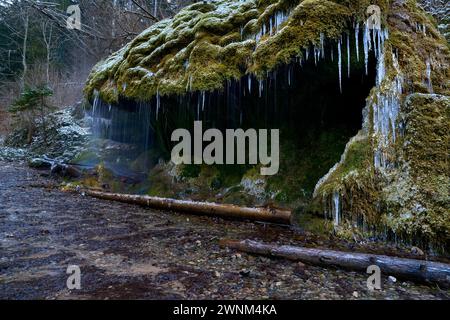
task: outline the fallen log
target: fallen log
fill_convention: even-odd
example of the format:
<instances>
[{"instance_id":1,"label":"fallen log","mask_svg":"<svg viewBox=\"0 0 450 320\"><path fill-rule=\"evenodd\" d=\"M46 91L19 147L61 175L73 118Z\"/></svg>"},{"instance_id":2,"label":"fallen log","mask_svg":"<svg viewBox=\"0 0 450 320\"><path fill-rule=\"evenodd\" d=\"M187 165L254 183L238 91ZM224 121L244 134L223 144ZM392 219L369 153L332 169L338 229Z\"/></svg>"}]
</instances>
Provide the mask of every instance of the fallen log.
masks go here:
<instances>
[{"instance_id":1,"label":"fallen log","mask_svg":"<svg viewBox=\"0 0 450 320\"><path fill-rule=\"evenodd\" d=\"M109 193L91 190L83 190L82 192L86 195L102 199L140 205L157 209L178 211L201 215L216 216L227 218L233 218L284 224L290 224L291 215L291 211L277 208L263 207L242 207L234 205L205 202L198 202L166 198L154 197L139 195Z\"/></svg>"},{"instance_id":2,"label":"fallen log","mask_svg":"<svg viewBox=\"0 0 450 320\"><path fill-rule=\"evenodd\" d=\"M291 246L287 245L277 246L249 240L240 241L228 240L222 240L220 245L248 253L283 258L295 261L300 261L308 264L329 267L334 267L349 270L366 272L368 266L373 265L380 267L382 274L395 276L402 279L428 283L434 283L446 288L450 288L450 264L420 260L402 258L380 255L344 252L338 251L309 248Z\"/></svg>"}]
</instances>

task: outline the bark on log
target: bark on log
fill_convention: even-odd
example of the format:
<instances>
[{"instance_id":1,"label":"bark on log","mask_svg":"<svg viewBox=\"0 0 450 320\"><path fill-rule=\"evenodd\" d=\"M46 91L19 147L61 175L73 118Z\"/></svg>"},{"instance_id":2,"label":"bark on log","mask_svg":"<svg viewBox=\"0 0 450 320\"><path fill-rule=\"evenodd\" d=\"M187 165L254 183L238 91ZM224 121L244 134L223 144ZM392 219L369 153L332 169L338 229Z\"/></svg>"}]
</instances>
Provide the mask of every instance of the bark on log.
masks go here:
<instances>
[{"instance_id":1,"label":"bark on log","mask_svg":"<svg viewBox=\"0 0 450 320\"><path fill-rule=\"evenodd\" d=\"M368 266L372 265L376 265L380 268L383 275L392 275L402 279L428 283L435 283L446 288L450 288L450 264L420 260L401 258L382 255L355 253L309 248L298 247L285 245L281 246L267 244L249 240L240 241L228 240L223 240L220 245L230 248L249 253L289 259L289 260L300 261L309 264L328 267L330 266L350 270L366 272Z\"/></svg>"},{"instance_id":2,"label":"bark on log","mask_svg":"<svg viewBox=\"0 0 450 320\"><path fill-rule=\"evenodd\" d=\"M138 195L108 193L90 190L83 190L84 194L90 196L102 199L140 205L157 209L178 211L201 215L216 216L227 218L245 219L255 221L269 222L273 223L290 224L291 211L277 208L255 207L242 207L234 205L203 202L188 201Z\"/></svg>"}]
</instances>

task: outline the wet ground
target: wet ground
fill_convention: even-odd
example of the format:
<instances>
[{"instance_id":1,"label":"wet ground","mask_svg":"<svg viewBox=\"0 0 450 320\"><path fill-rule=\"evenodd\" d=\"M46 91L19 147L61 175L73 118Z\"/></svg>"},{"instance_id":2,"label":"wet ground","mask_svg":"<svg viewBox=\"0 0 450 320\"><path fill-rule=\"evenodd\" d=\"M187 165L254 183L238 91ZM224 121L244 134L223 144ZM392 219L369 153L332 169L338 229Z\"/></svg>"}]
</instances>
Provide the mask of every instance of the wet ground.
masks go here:
<instances>
[{"instance_id":1,"label":"wet ground","mask_svg":"<svg viewBox=\"0 0 450 320\"><path fill-rule=\"evenodd\" d=\"M5 299L268 299L450 299L450 292L441 290L435 286L420 285L399 280L394 283L387 279L388 275L383 275L382 291L372 292L367 291L366 274L308 266L293 262L249 255L228 250L219 246L219 240L224 238L239 239L250 239L310 246L338 247L342 245L293 231L285 227L245 222L230 221L151 210L131 205L99 200L60 191L58 183L47 177L45 172L31 170L22 165L0 162L0 298ZM68 290L66 286L68 265L79 265L81 272L81 290ZM348 249L363 250L357 246Z\"/></svg>"}]
</instances>

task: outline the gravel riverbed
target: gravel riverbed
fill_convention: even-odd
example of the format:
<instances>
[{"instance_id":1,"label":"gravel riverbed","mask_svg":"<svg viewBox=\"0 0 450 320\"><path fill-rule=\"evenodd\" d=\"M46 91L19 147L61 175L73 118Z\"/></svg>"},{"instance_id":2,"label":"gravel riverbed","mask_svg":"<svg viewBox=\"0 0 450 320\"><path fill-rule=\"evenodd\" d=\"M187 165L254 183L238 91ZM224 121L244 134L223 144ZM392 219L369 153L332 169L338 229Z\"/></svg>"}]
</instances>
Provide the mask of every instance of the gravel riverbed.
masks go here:
<instances>
[{"instance_id":1,"label":"gravel riverbed","mask_svg":"<svg viewBox=\"0 0 450 320\"><path fill-rule=\"evenodd\" d=\"M450 299L450 292L434 286L421 285L399 280L395 282L389 280L387 275L383 275L381 291L371 292L366 287L367 274L322 268L284 260L272 259L235 252L218 246L221 239L250 239L276 243L366 251L391 250L375 247L344 244L327 239L322 239L281 226L186 215L147 209L136 206L100 200L60 191L59 182L47 176L46 172L33 170L21 164L0 162L0 299L7 299ZM79 265L81 272L81 290L68 290L66 286L68 265Z\"/></svg>"}]
</instances>

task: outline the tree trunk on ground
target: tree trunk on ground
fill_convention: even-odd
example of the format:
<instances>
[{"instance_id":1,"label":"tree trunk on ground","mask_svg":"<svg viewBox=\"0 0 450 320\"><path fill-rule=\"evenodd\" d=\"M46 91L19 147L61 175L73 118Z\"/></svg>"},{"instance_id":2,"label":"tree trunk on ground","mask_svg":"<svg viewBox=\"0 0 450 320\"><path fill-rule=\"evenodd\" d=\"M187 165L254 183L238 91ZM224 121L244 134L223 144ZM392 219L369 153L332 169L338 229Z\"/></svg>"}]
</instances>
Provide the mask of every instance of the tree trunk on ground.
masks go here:
<instances>
[{"instance_id":1,"label":"tree trunk on ground","mask_svg":"<svg viewBox=\"0 0 450 320\"><path fill-rule=\"evenodd\" d=\"M90 196L102 199L141 205L157 209L179 211L202 215L217 216L227 218L233 218L284 224L290 224L291 211L287 210L277 209L262 207L252 208L226 204L187 201L164 198L146 196L108 193L90 190L86 190L84 193Z\"/></svg>"},{"instance_id":2,"label":"tree trunk on ground","mask_svg":"<svg viewBox=\"0 0 450 320\"><path fill-rule=\"evenodd\" d=\"M335 267L350 270L366 272L368 266L373 265L380 267L382 274L386 276L391 275L396 276L403 279L421 282L434 283L446 288L450 288L450 264L421 260L409 259L379 255L359 253L355 253L299 247L285 245L283 246L271 245L249 240L239 241L227 240L223 240L220 245L249 253L282 258L298 261L313 265L318 265L328 267Z\"/></svg>"}]
</instances>

